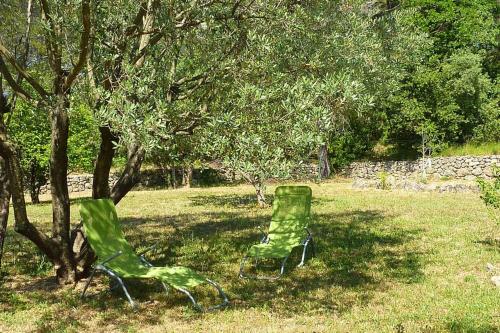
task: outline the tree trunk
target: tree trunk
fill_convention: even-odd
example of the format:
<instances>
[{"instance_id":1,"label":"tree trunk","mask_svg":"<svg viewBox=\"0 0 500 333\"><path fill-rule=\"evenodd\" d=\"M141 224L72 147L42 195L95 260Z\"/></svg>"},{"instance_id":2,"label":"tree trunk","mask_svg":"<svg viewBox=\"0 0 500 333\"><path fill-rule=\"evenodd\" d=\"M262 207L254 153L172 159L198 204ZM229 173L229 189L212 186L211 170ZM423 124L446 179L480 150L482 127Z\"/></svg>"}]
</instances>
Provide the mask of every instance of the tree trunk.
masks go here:
<instances>
[{"instance_id":1,"label":"tree trunk","mask_svg":"<svg viewBox=\"0 0 500 333\"><path fill-rule=\"evenodd\" d=\"M94 167L93 178L93 184L92 195L93 199L110 198L111 194L110 192L109 179L110 171L115 153L113 141L117 142L118 138L113 134L108 126L102 126L99 128L101 141L99 153ZM79 278L83 278L88 276L91 270L92 265L96 258L94 253L90 247L80 227L78 227L71 231L71 242L76 264L80 272Z\"/></svg>"},{"instance_id":2,"label":"tree trunk","mask_svg":"<svg viewBox=\"0 0 500 333\"><path fill-rule=\"evenodd\" d=\"M40 193L39 189L38 189L34 186L30 186L29 192L30 192L31 203L35 205L40 203L39 195Z\"/></svg>"},{"instance_id":3,"label":"tree trunk","mask_svg":"<svg viewBox=\"0 0 500 333\"><path fill-rule=\"evenodd\" d=\"M171 180L172 184L172 188L175 189L177 188L176 170L175 166L172 166L171 171L171 176L172 174Z\"/></svg>"},{"instance_id":4,"label":"tree trunk","mask_svg":"<svg viewBox=\"0 0 500 333\"><path fill-rule=\"evenodd\" d=\"M0 156L0 268L1 268L3 253L4 244L7 230L7 226L9 211L10 197L11 197L9 184L6 165L4 159Z\"/></svg>"},{"instance_id":5,"label":"tree trunk","mask_svg":"<svg viewBox=\"0 0 500 333\"><path fill-rule=\"evenodd\" d=\"M93 191L92 195L94 199L105 198L110 198L109 176L115 152L113 141L118 141L117 137L113 135L109 127L99 127L101 140L99 153L96 162L93 175Z\"/></svg>"},{"instance_id":6,"label":"tree trunk","mask_svg":"<svg viewBox=\"0 0 500 333\"><path fill-rule=\"evenodd\" d=\"M328 155L327 145L325 144L324 144L319 147L318 156L318 175L320 180L325 179L329 177L331 173Z\"/></svg>"},{"instance_id":7,"label":"tree trunk","mask_svg":"<svg viewBox=\"0 0 500 333\"><path fill-rule=\"evenodd\" d=\"M253 178L252 184L254 187L256 191L257 201L259 207L262 208L267 206L265 195L265 186L261 179L257 178Z\"/></svg>"},{"instance_id":8,"label":"tree trunk","mask_svg":"<svg viewBox=\"0 0 500 333\"><path fill-rule=\"evenodd\" d=\"M116 184L114 186L111 193L111 198L115 204L118 204L123 197L135 186L139 179L139 174L141 166L145 156L145 152L143 148L138 144L134 144L129 147L128 152L128 160L124 170Z\"/></svg>"},{"instance_id":9,"label":"tree trunk","mask_svg":"<svg viewBox=\"0 0 500 333\"><path fill-rule=\"evenodd\" d=\"M110 193L109 184L109 175L115 153L113 142L119 140L108 127L100 127L101 138L101 142L99 154L96 163L94 171L93 188L93 199L104 198L111 198L115 204L118 204L123 197L132 189L139 179L139 174L145 154L144 150L138 145L129 146L127 164L120 177ZM79 278L87 277L90 272L91 267L95 260L95 255L89 245L79 227L71 231L71 241L76 263L80 270L80 274Z\"/></svg>"},{"instance_id":10,"label":"tree trunk","mask_svg":"<svg viewBox=\"0 0 500 333\"><path fill-rule=\"evenodd\" d=\"M37 172L35 162L32 162L31 164L29 178L29 188L30 196L32 204L38 204L40 203L39 196L40 190L40 186L37 180Z\"/></svg>"},{"instance_id":11,"label":"tree trunk","mask_svg":"<svg viewBox=\"0 0 500 333\"><path fill-rule=\"evenodd\" d=\"M66 284L75 283L77 278L76 269L70 238L70 205L67 181L68 162L67 149L69 131L69 118L67 112L69 105L68 95L61 93L57 95L57 103L55 107L51 112L51 146L50 169L50 182L52 201L53 220L52 231L52 236L58 245L60 254L54 263L59 284Z\"/></svg>"},{"instance_id":12,"label":"tree trunk","mask_svg":"<svg viewBox=\"0 0 500 333\"><path fill-rule=\"evenodd\" d=\"M193 170L191 166L190 166L183 168L183 186L187 188L190 188L191 186L191 182L192 178Z\"/></svg>"}]
</instances>

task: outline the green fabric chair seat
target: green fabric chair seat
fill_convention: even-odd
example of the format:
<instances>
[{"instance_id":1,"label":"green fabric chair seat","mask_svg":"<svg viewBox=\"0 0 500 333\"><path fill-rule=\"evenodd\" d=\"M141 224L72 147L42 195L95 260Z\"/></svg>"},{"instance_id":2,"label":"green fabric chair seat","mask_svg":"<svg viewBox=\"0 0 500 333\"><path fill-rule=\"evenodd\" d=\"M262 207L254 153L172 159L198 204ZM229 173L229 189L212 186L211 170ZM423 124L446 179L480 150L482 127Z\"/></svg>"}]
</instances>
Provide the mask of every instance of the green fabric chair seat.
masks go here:
<instances>
[{"instance_id":1,"label":"green fabric chair seat","mask_svg":"<svg viewBox=\"0 0 500 333\"><path fill-rule=\"evenodd\" d=\"M134 304L120 278L126 278L155 279L167 284L187 294L196 307L201 309L187 290L207 282L217 288L224 302L221 306L227 305L228 300L218 285L190 269L185 267L176 266L154 267L137 255L126 240L120 227L115 207L112 201L108 199L99 199L82 202L80 212L83 222L83 228L88 241L101 263L96 266L118 280L132 305Z\"/></svg>"},{"instance_id":2,"label":"green fabric chair seat","mask_svg":"<svg viewBox=\"0 0 500 333\"><path fill-rule=\"evenodd\" d=\"M273 211L268 233L261 243L252 246L247 253L240 266L240 277L245 277L243 270L246 259L250 257L255 258L263 258L284 259L281 270L282 275L284 268L284 263L294 248L300 246L304 246L302 260L299 265L303 265L305 257L306 248L312 238L307 228L310 221L310 211L312 196L312 192L310 188L306 186L279 186L276 190L273 205Z\"/></svg>"},{"instance_id":3,"label":"green fabric chair seat","mask_svg":"<svg viewBox=\"0 0 500 333\"><path fill-rule=\"evenodd\" d=\"M268 244L262 243L264 244L258 244L251 247L247 253L247 256L257 258L274 258L278 259L287 257L295 246L289 246L278 244L280 245L272 244Z\"/></svg>"},{"instance_id":4,"label":"green fabric chair seat","mask_svg":"<svg viewBox=\"0 0 500 333\"><path fill-rule=\"evenodd\" d=\"M127 265L126 269L119 265L108 265L112 270L120 276L124 278L131 278L148 279L153 278L168 284L176 289L191 289L199 285L207 282L206 278L205 278L192 270L188 268L179 266L151 267L147 267L142 263L135 267L131 265Z\"/></svg>"},{"instance_id":5,"label":"green fabric chair seat","mask_svg":"<svg viewBox=\"0 0 500 333\"><path fill-rule=\"evenodd\" d=\"M307 233L305 229L307 225L304 220L298 219L291 219L287 220L272 220L269 229L268 238L268 242L254 245L250 249L246 256L264 258L284 258L288 256L295 246L296 247L302 245L303 240L307 237Z\"/></svg>"}]
</instances>

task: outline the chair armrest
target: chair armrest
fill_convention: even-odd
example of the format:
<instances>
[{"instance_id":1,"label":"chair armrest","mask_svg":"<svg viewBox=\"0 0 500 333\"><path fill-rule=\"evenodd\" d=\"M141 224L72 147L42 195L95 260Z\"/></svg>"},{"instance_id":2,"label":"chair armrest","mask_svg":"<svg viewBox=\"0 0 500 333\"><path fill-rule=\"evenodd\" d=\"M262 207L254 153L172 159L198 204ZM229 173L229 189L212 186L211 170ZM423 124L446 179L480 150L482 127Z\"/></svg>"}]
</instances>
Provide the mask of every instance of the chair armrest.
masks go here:
<instances>
[{"instance_id":1,"label":"chair armrest","mask_svg":"<svg viewBox=\"0 0 500 333\"><path fill-rule=\"evenodd\" d=\"M119 256L124 252L121 251L119 251L114 254L103 260L102 262L98 263L98 265L103 265L113 260Z\"/></svg>"}]
</instances>

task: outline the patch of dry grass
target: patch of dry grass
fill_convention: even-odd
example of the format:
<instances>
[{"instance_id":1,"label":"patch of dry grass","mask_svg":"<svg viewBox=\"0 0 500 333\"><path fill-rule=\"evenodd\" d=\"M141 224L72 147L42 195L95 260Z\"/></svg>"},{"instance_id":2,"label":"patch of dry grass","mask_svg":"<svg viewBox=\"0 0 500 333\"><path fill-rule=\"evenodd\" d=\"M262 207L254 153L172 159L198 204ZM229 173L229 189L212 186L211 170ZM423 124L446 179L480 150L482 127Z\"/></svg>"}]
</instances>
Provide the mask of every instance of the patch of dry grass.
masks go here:
<instances>
[{"instance_id":1,"label":"patch of dry grass","mask_svg":"<svg viewBox=\"0 0 500 333\"><path fill-rule=\"evenodd\" d=\"M498 237L498 227L491 221L476 194L409 193L373 190L358 191L350 189L347 184L332 183L313 186L315 223L312 227L317 242L317 256L307 262L305 268L294 268L292 264L298 262L298 251L290 262L286 276L276 282L239 280L237 276L240 260L248 247L260 240L257 226L269 224L271 209L258 209L254 203L252 188L248 186L132 192L117 207L127 238L139 251L158 240L160 250L150 258L157 265L174 264L188 266L219 282L231 298L232 306L226 310L202 315L194 312L183 295L175 292L165 295L156 283L148 281L128 281L133 297L140 303L140 310L133 313L120 293L108 291L108 278L101 277L90 291L96 294L82 302L79 298L80 285L75 289L60 290L53 284L51 266L43 261L43 256L34 254L33 246L9 229L5 267L7 274L0 287L0 331L51 331L68 332L91 331L158 332L481 332L498 332L500 324L499 290L491 284L485 266L488 261L500 265L499 248L487 240ZM28 207L31 219L49 229L50 204ZM78 199L74 199L72 212L73 220L78 222ZM205 302L211 300L211 294L203 288L197 291Z\"/></svg>"}]
</instances>

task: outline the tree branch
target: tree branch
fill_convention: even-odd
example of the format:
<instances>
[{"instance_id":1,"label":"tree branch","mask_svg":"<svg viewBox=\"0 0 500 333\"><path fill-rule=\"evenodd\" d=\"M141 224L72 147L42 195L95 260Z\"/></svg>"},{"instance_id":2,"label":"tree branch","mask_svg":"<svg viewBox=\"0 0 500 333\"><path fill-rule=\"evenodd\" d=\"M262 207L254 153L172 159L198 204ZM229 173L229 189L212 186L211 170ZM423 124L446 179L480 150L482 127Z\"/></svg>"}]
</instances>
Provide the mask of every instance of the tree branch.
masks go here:
<instances>
[{"instance_id":1,"label":"tree branch","mask_svg":"<svg viewBox=\"0 0 500 333\"><path fill-rule=\"evenodd\" d=\"M139 60L143 58L148 50L160 41L164 34L163 32L160 32L151 37L148 42L139 52L133 59L130 64L135 64L139 63Z\"/></svg>"},{"instance_id":2,"label":"tree branch","mask_svg":"<svg viewBox=\"0 0 500 333\"><path fill-rule=\"evenodd\" d=\"M24 70L20 64L18 64L11 52L0 42L0 56L4 55L3 56L16 70L21 76L24 79L35 89L42 98L46 98L50 95L31 75ZM6 78L7 80L7 75Z\"/></svg>"},{"instance_id":3,"label":"tree branch","mask_svg":"<svg viewBox=\"0 0 500 333\"><path fill-rule=\"evenodd\" d=\"M140 4L140 8L134 20L132 25L128 27L125 31L125 35L127 36L131 36L134 32L139 31L144 15L147 13L147 2L145 1Z\"/></svg>"},{"instance_id":4,"label":"tree branch","mask_svg":"<svg viewBox=\"0 0 500 333\"><path fill-rule=\"evenodd\" d=\"M28 100L32 99L32 96L19 85L16 81L11 75L1 55L0 56L0 72L5 78L9 85L12 89L14 93L22 98Z\"/></svg>"},{"instance_id":5,"label":"tree branch","mask_svg":"<svg viewBox=\"0 0 500 333\"><path fill-rule=\"evenodd\" d=\"M30 47L29 41L30 37L32 17L33 2L32 0L28 0L26 14L26 29L24 37L24 51L22 55L21 62L22 67L26 69L29 55ZM14 109L16 104L18 94L14 94L14 96L11 100L10 104L12 109ZM16 83L20 86L23 80L22 76L18 72ZM10 121L10 116L7 120L7 126Z\"/></svg>"},{"instance_id":6,"label":"tree branch","mask_svg":"<svg viewBox=\"0 0 500 333\"><path fill-rule=\"evenodd\" d=\"M48 38L46 42L49 55L49 60L52 68L54 72L58 75L60 75L62 71L61 60L62 62L60 51L58 45L54 42L57 40L56 27L55 23L50 13L50 8L47 0L40 0L41 7L43 16L45 20L49 23L50 28L49 32L50 38Z\"/></svg>"},{"instance_id":7,"label":"tree branch","mask_svg":"<svg viewBox=\"0 0 500 333\"><path fill-rule=\"evenodd\" d=\"M80 45L80 52L78 60L73 69L66 79L64 86L64 91L70 88L73 82L82 69L85 64L89 51L89 41L91 24L90 19L91 14L90 5L90 0L82 0L82 17L83 31L81 36Z\"/></svg>"}]
</instances>

